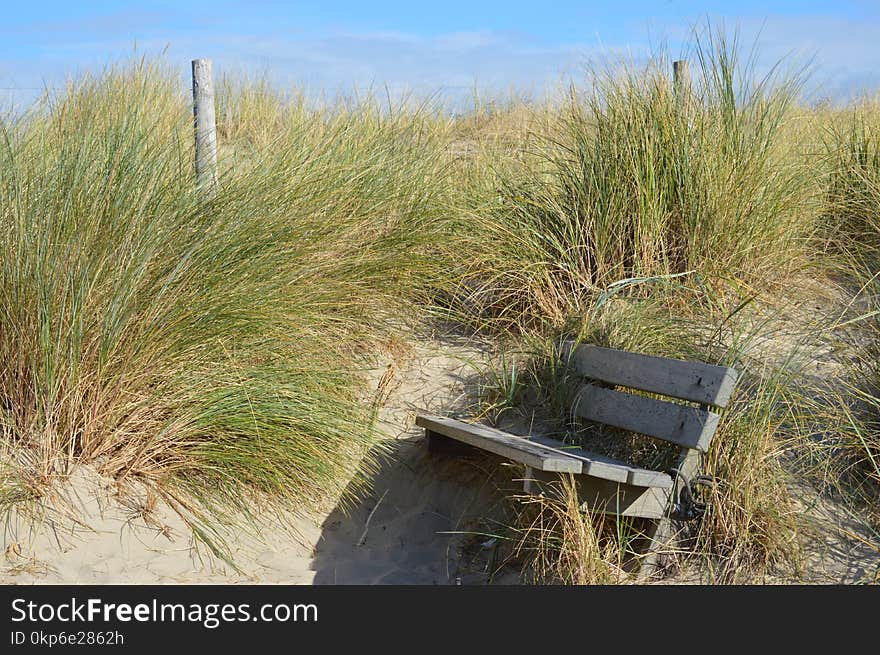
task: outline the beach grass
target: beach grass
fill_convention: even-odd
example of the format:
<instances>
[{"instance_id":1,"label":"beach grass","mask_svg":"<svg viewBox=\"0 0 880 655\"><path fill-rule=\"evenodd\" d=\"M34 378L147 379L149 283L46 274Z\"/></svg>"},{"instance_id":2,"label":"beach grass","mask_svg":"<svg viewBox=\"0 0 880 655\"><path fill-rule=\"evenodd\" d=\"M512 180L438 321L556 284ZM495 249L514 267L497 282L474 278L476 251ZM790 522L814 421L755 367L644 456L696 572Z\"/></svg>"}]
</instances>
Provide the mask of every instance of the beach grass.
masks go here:
<instances>
[{"instance_id":1,"label":"beach grass","mask_svg":"<svg viewBox=\"0 0 880 655\"><path fill-rule=\"evenodd\" d=\"M263 502L313 507L342 491L376 438L365 372L379 341L402 327L443 274L432 248L442 224L437 192L446 176L433 125L417 113L386 115L372 102L336 111L285 110L270 144L249 135L245 158L224 158L219 192L207 198L193 186L190 112L171 75L155 63L141 62L80 82L23 115L4 122L0 174L3 264L0 270L2 448L10 479L39 495L43 486L83 463L122 483L131 478L150 484L195 524L216 525ZM263 104L282 102L269 95Z\"/></svg>"},{"instance_id":2,"label":"beach grass","mask_svg":"<svg viewBox=\"0 0 880 655\"><path fill-rule=\"evenodd\" d=\"M870 100L843 110L804 104L801 72L778 69L761 78L739 42L719 32L705 32L690 55L692 80L675 87L668 55L591 69L547 103L475 101L473 110L454 116L433 103L372 97L329 102L278 90L263 78L222 78L218 85L219 183L216 194L201 194L194 184L191 107L178 77L162 62L141 60L76 81L23 113L3 117L0 165L0 503L5 509L38 498L78 466L87 465L116 482L145 484L175 509L217 554L225 553L224 532L274 510L313 511L368 483L379 438L371 368L389 338L418 339L426 325L479 334L505 353L483 372L482 419L515 412L568 431L566 371L553 359L559 338L738 367L744 378L705 460L706 471L715 478L710 507L682 560L698 561L714 582L734 582L781 568L797 571L801 530L791 462L811 462L810 475L836 479L846 469L863 515L875 510L878 475L877 265L880 248L880 113ZM577 582L619 582L634 533L608 517L580 516L564 489L558 500L528 507L517 530L537 578ZM856 353L845 376L831 385L807 375L803 363L817 334L838 334L844 322ZM815 314L786 340L775 339L788 310L814 300L817 284L851 294L834 321ZM629 439L615 446L635 458L663 455L645 439Z\"/></svg>"}]
</instances>

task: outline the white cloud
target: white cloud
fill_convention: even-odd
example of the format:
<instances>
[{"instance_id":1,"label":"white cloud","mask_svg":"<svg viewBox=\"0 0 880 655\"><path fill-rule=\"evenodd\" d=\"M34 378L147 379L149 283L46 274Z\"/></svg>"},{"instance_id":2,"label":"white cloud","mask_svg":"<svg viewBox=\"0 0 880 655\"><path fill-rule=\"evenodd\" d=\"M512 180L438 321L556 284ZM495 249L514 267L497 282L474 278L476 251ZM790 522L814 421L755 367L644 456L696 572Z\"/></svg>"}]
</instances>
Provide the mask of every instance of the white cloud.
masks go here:
<instances>
[{"instance_id":1,"label":"white cloud","mask_svg":"<svg viewBox=\"0 0 880 655\"><path fill-rule=\"evenodd\" d=\"M155 54L167 48L166 59L187 76L189 60L200 55L214 58L217 71L265 73L280 86L306 86L311 93L346 91L372 86L424 95L434 93L466 98L474 86L499 93L512 88L539 95L553 88L566 75L578 75L587 62L621 57L642 58L659 37L676 49L691 40L687 26L653 23L627 42L602 40L598 34L587 42L548 46L525 35L485 31L457 32L431 37L392 31L365 33L338 32L318 34L303 33L241 34L189 30L163 36L154 17L143 17L149 24L150 39L138 39L138 53ZM876 88L880 79L880 48L876 48L876 28L867 22L858 23L831 16L769 16L766 20L726 18L726 26L739 28L742 44L749 47L757 38L760 55L758 70L764 70L781 58L802 62L813 56L812 94L841 97ZM110 60L121 60L131 55L135 41L116 36L118 23L132 20L130 16L118 16L83 32L55 29L37 57L0 62L0 86L40 87L44 79L52 84L83 68L99 68Z\"/></svg>"},{"instance_id":2,"label":"white cloud","mask_svg":"<svg viewBox=\"0 0 880 655\"><path fill-rule=\"evenodd\" d=\"M831 98L845 100L857 94L877 91L880 86L880 50L877 46L877 32L875 22L866 20L862 21L827 15L779 16L771 15L760 19L752 18L716 20L714 25L726 27L728 32L738 31L740 46L745 51L755 47L758 55L756 69L759 74L766 72L777 63L783 62L783 67L795 68L808 66L810 74L805 89L808 96L815 98ZM690 41L691 33L680 26L668 26L666 33L680 42Z\"/></svg>"}]
</instances>

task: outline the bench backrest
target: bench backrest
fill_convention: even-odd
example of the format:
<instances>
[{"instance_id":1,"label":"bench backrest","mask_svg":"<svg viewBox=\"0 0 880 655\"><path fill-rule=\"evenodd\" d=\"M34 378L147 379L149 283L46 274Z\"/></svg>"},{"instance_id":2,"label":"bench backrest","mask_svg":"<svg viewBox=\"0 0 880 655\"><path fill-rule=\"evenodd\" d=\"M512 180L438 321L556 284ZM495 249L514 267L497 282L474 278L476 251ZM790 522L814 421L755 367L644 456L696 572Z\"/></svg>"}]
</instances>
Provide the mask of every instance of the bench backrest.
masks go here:
<instances>
[{"instance_id":1,"label":"bench backrest","mask_svg":"<svg viewBox=\"0 0 880 655\"><path fill-rule=\"evenodd\" d=\"M666 396L699 404L699 407L671 402L588 384L579 391L574 412L582 418L678 444L684 448L706 452L717 427L719 416L710 407L726 408L737 381L739 373L733 368L646 355L584 344L576 345L570 341L564 343L561 352L563 359L581 376L608 384Z\"/></svg>"}]
</instances>

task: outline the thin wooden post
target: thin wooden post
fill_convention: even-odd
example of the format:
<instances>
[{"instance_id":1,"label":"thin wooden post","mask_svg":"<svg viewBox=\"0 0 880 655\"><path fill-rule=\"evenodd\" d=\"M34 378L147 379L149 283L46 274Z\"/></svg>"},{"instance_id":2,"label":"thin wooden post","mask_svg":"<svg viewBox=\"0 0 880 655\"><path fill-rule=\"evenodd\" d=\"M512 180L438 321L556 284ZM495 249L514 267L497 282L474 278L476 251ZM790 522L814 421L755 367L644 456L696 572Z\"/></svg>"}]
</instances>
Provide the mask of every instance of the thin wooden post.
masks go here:
<instances>
[{"instance_id":1,"label":"thin wooden post","mask_svg":"<svg viewBox=\"0 0 880 655\"><path fill-rule=\"evenodd\" d=\"M197 184L200 189L210 194L216 190L217 180L217 149L214 93L212 71L212 61L208 59L194 59L192 63L193 106L195 141L195 167Z\"/></svg>"},{"instance_id":2,"label":"thin wooden post","mask_svg":"<svg viewBox=\"0 0 880 655\"><path fill-rule=\"evenodd\" d=\"M676 98L679 102L683 102L689 93L690 85L690 80L688 60L678 60L673 62L673 85Z\"/></svg>"}]
</instances>

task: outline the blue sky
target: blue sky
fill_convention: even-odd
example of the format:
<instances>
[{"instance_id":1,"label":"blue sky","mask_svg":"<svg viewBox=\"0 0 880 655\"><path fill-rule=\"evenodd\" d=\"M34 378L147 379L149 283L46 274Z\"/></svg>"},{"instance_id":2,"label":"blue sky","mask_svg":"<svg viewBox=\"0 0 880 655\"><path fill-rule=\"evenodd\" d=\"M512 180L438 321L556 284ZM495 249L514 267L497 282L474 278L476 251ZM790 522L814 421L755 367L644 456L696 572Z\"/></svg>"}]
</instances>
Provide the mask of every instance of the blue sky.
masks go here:
<instances>
[{"instance_id":1,"label":"blue sky","mask_svg":"<svg viewBox=\"0 0 880 655\"><path fill-rule=\"evenodd\" d=\"M665 43L674 55L687 49L691 27L707 19L739 30L745 44L757 41L765 67L782 57L813 61L813 92L838 98L880 87L880 3L863 0L761 2L753 0L696 2L673 0L598 2L579 1L486 2L451 0L440 2L311 2L201 0L145 2L6 1L0 30L0 91L20 104L35 95L34 87L55 85L72 75L126 59L134 52L152 54L163 52L166 60L185 74L192 57L212 57L218 71L266 73L276 84L305 86L313 93L386 85L391 89L455 95L477 86L493 93L516 89L538 95L592 61L622 56L641 57Z\"/></svg>"}]
</instances>

